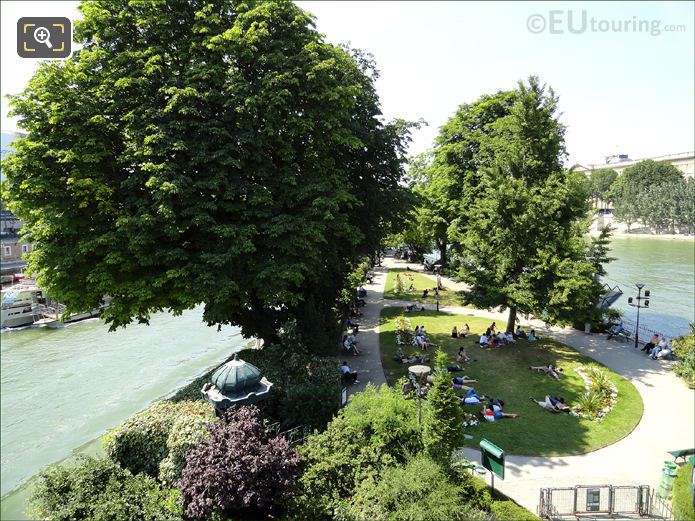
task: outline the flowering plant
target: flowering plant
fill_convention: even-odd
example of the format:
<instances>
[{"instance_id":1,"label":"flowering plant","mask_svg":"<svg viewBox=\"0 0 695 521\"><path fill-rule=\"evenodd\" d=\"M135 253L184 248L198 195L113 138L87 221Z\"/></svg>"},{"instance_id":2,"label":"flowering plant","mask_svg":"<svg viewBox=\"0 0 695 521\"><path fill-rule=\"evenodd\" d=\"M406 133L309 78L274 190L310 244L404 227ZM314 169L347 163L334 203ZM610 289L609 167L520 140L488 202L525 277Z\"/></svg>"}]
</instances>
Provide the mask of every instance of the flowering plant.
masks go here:
<instances>
[{"instance_id":1,"label":"flowering plant","mask_svg":"<svg viewBox=\"0 0 695 521\"><path fill-rule=\"evenodd\" d=\"M586 368L581 366L574 369L582 377L585 387L585 391L579 398L576 403L572 408L573 412L580 417L594 421L600 421L610 412L617 402L618 390L603 370L596 368Z\"/></svg>"},{"instance_id":2,"label":"flowering plant","mask_svg":"<svg viewBox=\"0 0 695 521\"><path fill-rule=\"evenodd\" d=\"M463 412L463 426L466 427L471 427L476 426L479 424L479 420L477 416L475 414L467 412Z\"/></svg>"}]
</instances>

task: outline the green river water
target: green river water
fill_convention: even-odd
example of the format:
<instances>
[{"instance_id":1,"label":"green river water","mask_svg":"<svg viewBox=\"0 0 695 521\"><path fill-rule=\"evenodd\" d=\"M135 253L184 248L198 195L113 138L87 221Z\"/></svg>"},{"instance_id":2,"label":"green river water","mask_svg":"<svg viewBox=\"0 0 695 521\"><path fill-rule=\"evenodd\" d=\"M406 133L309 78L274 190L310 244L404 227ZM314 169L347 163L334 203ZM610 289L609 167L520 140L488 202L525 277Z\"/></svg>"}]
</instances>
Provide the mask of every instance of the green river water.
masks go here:
<instances>
[{"instance_id":1,"label":"green river water","mask_svg":"<svg viewBox=\"0 0 695 521\"><path fill-rule=\"evenodd\" d=\"M64 329L30 328L2 332L0 357L2 394L0 418L1 428L2 519L21 519L27 491L22 485L46 465L60 461L72 453L98 450L97 437L157 399L164 397L247 344L237 328L223 327L220 332L202 323L202 308L189 311L178 317L163 313L153 316L150 326L136 324L109 334L104 323L97 319L70 325Z\"/></svg>"},{"instance_id":2,"label":"green river water","mask_svg":"<svg viewBox=\"0 0 695 521\"><path fill-rule=\"evenodd\" d=\"M1 428L2 519L26 519L22 514L32 477L44 466L60 461L74 452L94 452L99 450L98 436L157 399L167 395L246 344L236 328L226 327L219 332L202 324L202 309L196 309L175 317L165 314L156 315L149 326L135 325L111 334L99 319L75 324L60 330L34 328L2 333L0 354L2 395L0 420ZM607 266L606 283L620 286L625 293L613 307L625 310L628 323L634 311L627 304L627 296L636 296L635 283L642 283L651 291L650 308L641 312L642 335L652 330L671 336L684 333L694 319L694 286L695 244L691 241L631 237L613 239L611 256L618 258Z\"/></svg>"}]
</instances>

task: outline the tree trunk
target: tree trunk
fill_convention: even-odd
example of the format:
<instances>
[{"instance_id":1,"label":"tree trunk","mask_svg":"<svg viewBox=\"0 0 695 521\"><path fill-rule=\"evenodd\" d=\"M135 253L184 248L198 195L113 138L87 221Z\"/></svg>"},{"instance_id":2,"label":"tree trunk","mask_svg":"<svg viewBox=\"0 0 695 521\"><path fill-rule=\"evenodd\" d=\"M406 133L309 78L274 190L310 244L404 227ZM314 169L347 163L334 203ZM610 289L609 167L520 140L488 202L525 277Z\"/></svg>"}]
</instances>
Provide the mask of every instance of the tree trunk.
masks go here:
<instances>
[{"instance_id":1,"label":"tree trunk","mask_svg":"<svg viewBox=\"0 0 695 521\"><path fill-rule=\"evenodd\" d=\"M506 328L506 332L509 333L513 333L515 328L515 323L516 319L517 311L516 307L510 305L509 310L509 314Z\"/></svg>"},{"instance_id":2,"label":"tree trunk","mask_svg":"<svg viewBox=\"0 0 695 521\"><path fill-rule=\"evenodd\" d=\"M446 267L447 265L447 243L443 243L439 242L437 243L440 254L440 259L439 263L443 266L441 267Z\"/></svg>"}]
</instances>

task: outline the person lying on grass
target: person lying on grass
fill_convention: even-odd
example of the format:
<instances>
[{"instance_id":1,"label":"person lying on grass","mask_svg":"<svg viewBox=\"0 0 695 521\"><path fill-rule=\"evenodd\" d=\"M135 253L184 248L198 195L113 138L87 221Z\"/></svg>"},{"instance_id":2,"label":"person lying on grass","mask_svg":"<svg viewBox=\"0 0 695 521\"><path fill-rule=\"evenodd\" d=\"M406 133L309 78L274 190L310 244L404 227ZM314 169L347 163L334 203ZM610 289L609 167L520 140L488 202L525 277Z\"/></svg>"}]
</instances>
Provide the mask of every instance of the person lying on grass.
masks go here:
<instances>
[{"instance_id":1,"label":"person lying on grass","mask_svg":"<svg viewBox=\"0 0 695 521\"><path fill-rule=\"evenodd\" d=\"M426 355L411 355L409 356L401 355L397 358L401 363L408 364L422 364L430 361L429 357Z\"/></svg>"},{"instance_id":2,"label":"person lying on grass","mask_svg":"<svg viewBox=\"0 0 695 521\"><path fill-rule=\"evenodd\" d=\"M473 389L465 384L473 383L477 383L478 381L474 379L471 379L467 376L457 376L452 379L452 389L462 389L467 390Z\"/></svg>"},{"instance_id":3,"label":"person lying on grass","mask_svg":"<svg viewBox=\"0 0 695 521\"><path fill-rule=\"evenodd\" d=\"M482 413L484 418L488 421L492 422L500 419L507 418L515 418L519 417L519 414L513 413L507 413L503 412L504 401L500 400L492 400L484 407Z\"/></svg>"},{"instance_id":4,"label":"person lying on grass","mask_svg":"<svg viewBox=\"0 0 695 521\"><path fill-rule=\"evenodd\" d=\"M547 366L530 366L529 369L534 370L538 372L543 372L559 380L560 376L564 369L556 367L552 365Z\"/></svg>"},{"instance_id":5,"label":"person lying on grass","mask_svg":"<svg viewBox=\"0 0 695 521\"><path fill-rule=\"evenodd\" d=\"M469 388L465 396L457 397L462 403L467 405L474 404L481 404L484 400L488 400L489 398L483 395L482 396L478 395L474 388Z\"/></svg>"},{"instance_id":6,"label":"person lying on grass","mask_svg":"<svg viewBox=\"0 0 695 521\"><path fill-rule=\"evenodd\" d=\"M414 304L404 305L403 308L404 312L411 312L415 311L417 306ZM422 306L419 309L420 311L424 311L426 307Z\"/></svg>"},{"instance_id":7,"label":"person lying on grass","mask_svg":"<svg viewBox=\"0 0 695 521\"><path fill-rule=\"evenodd\" d=\"M531 401L532 401L542 407L549 412L558 413L564 412L572 415L577 417L577 414L573 411L571 409L563 397L559 397L546 395L544 401L539 401L532 397L530 397Z\"/></svg>"}]
</instances>

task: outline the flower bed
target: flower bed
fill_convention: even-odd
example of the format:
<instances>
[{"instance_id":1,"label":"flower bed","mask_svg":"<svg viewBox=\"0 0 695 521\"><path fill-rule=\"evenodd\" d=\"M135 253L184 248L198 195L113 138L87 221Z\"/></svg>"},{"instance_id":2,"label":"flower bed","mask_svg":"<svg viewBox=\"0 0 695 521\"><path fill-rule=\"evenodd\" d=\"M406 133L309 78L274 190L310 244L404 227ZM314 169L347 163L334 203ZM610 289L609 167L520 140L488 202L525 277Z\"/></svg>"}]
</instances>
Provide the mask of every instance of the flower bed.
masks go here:
<instances>
[{"instance_id":1,"label":"flower bed","mask_svg":"<svg viewBox=\"0 0 695 521\"><path fill-rule=\"evenodd\" d=\"M467 412L463 412L463 426L466 427L473 427L478 425L480 420L479 420L477 415L472 413Z\"/></svg>"},{"instance_id":2,"label":"flower bed","mask_svg":"<svg viewBox=\"0 0 695 521\"><path fill-rule=\"evenodd\" d=\"M594 421L601 421L613 408L617 402L618 390L610 380L605 372L597 368L586 368L581 366L574 369L582 379L586 387L585 391L572 408L573 412L580 417Z\"/></svg>"}]
</instances>

